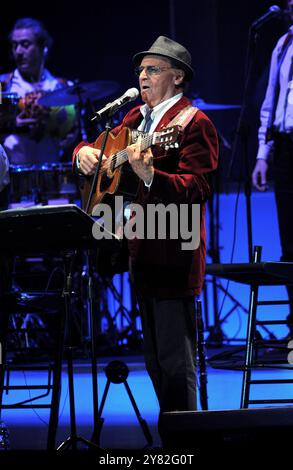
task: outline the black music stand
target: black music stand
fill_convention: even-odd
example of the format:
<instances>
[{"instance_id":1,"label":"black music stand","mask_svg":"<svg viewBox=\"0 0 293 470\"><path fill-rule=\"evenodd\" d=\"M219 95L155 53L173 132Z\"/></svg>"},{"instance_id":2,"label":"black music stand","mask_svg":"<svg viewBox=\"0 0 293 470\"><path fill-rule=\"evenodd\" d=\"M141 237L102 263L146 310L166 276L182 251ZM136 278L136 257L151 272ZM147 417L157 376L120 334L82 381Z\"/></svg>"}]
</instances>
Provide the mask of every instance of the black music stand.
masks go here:
<instances>
[{"instance_id":1,"label":"black music stand","mask_svg":"<svg viewBox=\"0 0 293 470\"><path fill-rule=\"evenodd\" d=\"M210 264L206 266L206 274L209 274L224 278L232 281L250 285L285 285L293 283L293 262L281 262L277 261L275 262L239 263L227 264Z\"/></svg>"},{"instance_id":2,"label":"black music stand","mask_svg":"<svg viewBox=\"0 0 293 470\"><path fill-rule=\"evenodd\" d=\"M65 318L64 325L67 342L67 355L68 377L70 412L70 435L56 450L64 450L71 447L73 451L77 449L77 443L80 442L94 449L99 450L99 442L94 442L77 435L76 426L74 391L71 320L70 310L71 302L71 285L74 257L77 250L105 246L111 244L116 248L120 244L119 239L105 228L103 229L108 239L96 240L93 236L92 231L94 224L100 224L74 204L55 206L43 206L24 209L17 209L0 212L0 223L1 243L0 250L13 255L18 254L29 254L37 252L55 253L62 251L64 258L64 266L65 272L63 293ZM98 409L98 397L96 351L96 332L94 315L91 310L91 351L94 421L94 427L99 420ZM61 377L62 353L58 358L57 374ZM48 438L49 442L48 447L54 450L55 444L55 435ZM58 410L54 410L54 425L58 426ZM56 389L54 393L60 393Z\"/></svg>"},{"instance_id":3,"label":"black music stand","mask_svg":"<svg viewBox=\"0 0 293 470\"><path fill-rule=\"evenodd\" d=\"M293 280L293 263L287 262L260 262L256 263L231 263L233 264L218 263L206 264L206 274L251 286L258 285L266 286L275 285L283 285L292 284ZM262 328L271 338L273 335L265 325L261 325ZM234 308L220 321L221 325L234 310ZM237 300L230 295L235 303L236 307L241 305ZM243 309L245 313L249 314L249 309Z\"/></svg>"}]
</instances>

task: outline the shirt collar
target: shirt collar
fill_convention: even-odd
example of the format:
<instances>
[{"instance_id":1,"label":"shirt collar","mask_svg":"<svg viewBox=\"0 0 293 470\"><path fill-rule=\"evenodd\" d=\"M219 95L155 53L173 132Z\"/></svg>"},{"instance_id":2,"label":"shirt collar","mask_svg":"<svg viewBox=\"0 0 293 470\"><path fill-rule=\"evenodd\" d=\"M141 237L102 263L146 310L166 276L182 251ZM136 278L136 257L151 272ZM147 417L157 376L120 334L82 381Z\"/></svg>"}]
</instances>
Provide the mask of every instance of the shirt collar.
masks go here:
<instances>
[{"instance_id":1,"label":"shirt collar","mask_svg":"<svg viewBox=\"0 0 293 470\"><path fill-rule=\"evenodd\" d=\"M151 117L154 119L156 115L162 112L163 110L171 108L183 95L183 93L182 92L160 103L153 108ZM144 106L141 106L140 110L144 118L147 115L151 108L146 104L142 105Z\"/></svg>"}]
</instances>

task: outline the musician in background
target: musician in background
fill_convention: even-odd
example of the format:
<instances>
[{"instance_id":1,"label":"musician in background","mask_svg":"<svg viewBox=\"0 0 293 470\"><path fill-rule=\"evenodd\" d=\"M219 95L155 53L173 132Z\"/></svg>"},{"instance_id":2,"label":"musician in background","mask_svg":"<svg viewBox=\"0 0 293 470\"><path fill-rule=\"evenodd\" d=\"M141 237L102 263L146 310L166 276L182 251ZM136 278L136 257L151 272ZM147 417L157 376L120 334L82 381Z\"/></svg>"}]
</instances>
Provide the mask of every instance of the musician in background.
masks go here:
<instances>
[{"instance_id":1,"label":"musician in background","mask_svg":"<svg viewBox=\"0 0 293 470\"><path fill-rule=\"evenodd\" d=\"M217 135L214 127L206 115L192 106L189 100L183 96L185 87L192 78L193 72L190 53L181 44L161 35L148 50L135 55L133 60L139 80L141 98L145 104L134 107L126 115L120 125L113 130L115 136L125 127L151 133L160 131L186 113L178 148L166 149L157 146L141 151L141 140L127 147L128 159L133 170L139 179L139 187L135 202L146 208L150 204L160 203L166 206L170 203L175 203L179 211L181 202L188 205L199 203L201 207L201 228L199 249L182 250L180 235L177 239L138 239L128 240L130 256L130 271L138 297L142 320L146 366L152 380L158 399L161 411L182 410L196 410L196 379L195 375L196 343L194 296L200 293L204 279L206 246L205 239L204 205L210 194L209 174L217 167L218 149ZM92 175L96 167L99 150L86 142L81 142L74 151L74 163L78 171L86 175Z\"/></svg>"},{"instance_id":2,"label":"musician in background","mask_svg":"<svg viewBox=\"0 0 293 470\"><path fill-rule=\"evenodd\" d=\"M268 164L272 163L275 195L277 210L282 253L281 261L288 262L293 262L293 221L290 214L293 203L293 24L288 32L279 39L272 53L269 77L265 98L260 113L259 144L256 163L252 176L253 185L260 191L268 190L267 179ZM289 330L289 337L293 339L293 286L287 286L290 305L290 313L287 319ZM291 22L293 22L293 0L288 0L288 6Z\"/></svg>"},{"instance_id":3,"label":"musician in background","mask_svg":"<svg viewBox=\"0 0 293 470\"><path fill-rule=\"evenodd\" d=\"M52 162L57 162L61 159L65 149L77 138L76 125L76 119L74 106L47 108L40 106L37 101L45 92L50 92L69 84L66 80L54 77L45 66L46 59L52 44L52 39L40 21L30 18L17 19L9 36L12 50L12 55L17 67L10 73L0 75L3 91L14 93L19 97L15 133L7 136L3 143L11 163L18 164Z\"/></svg>"}]
</instances>

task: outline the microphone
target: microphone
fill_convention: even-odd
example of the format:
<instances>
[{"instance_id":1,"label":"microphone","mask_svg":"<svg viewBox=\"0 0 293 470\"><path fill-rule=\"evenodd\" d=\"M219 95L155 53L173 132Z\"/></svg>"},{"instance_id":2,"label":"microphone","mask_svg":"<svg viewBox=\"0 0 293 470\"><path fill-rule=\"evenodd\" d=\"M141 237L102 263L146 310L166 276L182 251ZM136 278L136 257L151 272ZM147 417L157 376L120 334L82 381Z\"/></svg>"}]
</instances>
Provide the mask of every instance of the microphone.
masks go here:
<instances>
[{"instance_id":1,"label":"microphone","mask_svg":"<svg viewBox=\"0 0 293 470\"><path fill-rule=\"evenodd\" d=\"M129 88L123 95L112 102L109 103L104 107L100 110L95 112L95 116L90 120L92 121L96 119L100 120L105 115L112 115L125 104L131 101L133 101L139 96L139 92L137 88Z\"/></svg>"},{"instance_id":2,"label":"microphone","mask_svg":"<svg viewBox=\"0 0 293 470\"><path fill-rule=\"evenodd\" d=\"M261 26L272 18L277 16L281 14L282 12L280 8L276 5L274 5L269 8L268 12L253 22L251 28L254 30L256 30L260 28Z\"/></svg>"}]
</instances>

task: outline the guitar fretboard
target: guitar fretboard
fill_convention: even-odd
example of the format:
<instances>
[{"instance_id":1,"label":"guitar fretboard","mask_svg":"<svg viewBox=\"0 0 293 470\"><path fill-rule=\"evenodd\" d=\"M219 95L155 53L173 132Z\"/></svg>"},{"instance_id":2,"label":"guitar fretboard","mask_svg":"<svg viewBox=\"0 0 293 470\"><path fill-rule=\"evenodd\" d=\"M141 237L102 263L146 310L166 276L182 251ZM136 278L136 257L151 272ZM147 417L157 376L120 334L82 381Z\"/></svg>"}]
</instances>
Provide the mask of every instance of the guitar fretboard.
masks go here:
<instances>
[{"instance_id":1,"label":"guitar fretboard","mask_svg":"<svg viewBox=\"0 0 293 470\"><path fill-rule=\"evenodd\" d=\"M116 154L111 157L111 160L113 164L113 169L115 169L120 166L128 160L128 157L126 149L120 151ZM144 150L150 147L153 143L153 134L150 134L143 137L141 143L141 150Z\"/></svg>"}]
</instances>

